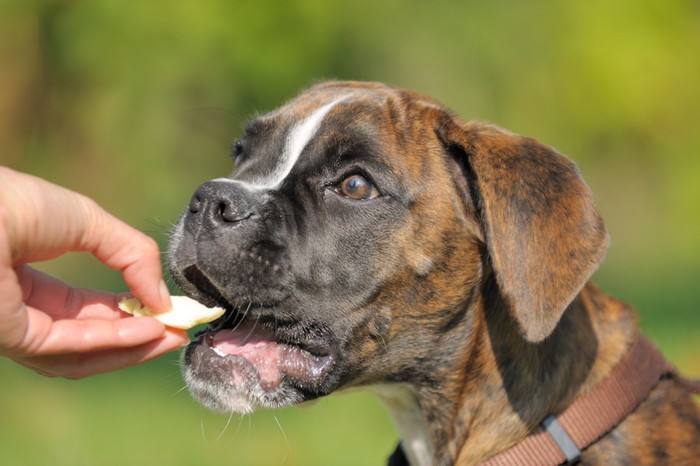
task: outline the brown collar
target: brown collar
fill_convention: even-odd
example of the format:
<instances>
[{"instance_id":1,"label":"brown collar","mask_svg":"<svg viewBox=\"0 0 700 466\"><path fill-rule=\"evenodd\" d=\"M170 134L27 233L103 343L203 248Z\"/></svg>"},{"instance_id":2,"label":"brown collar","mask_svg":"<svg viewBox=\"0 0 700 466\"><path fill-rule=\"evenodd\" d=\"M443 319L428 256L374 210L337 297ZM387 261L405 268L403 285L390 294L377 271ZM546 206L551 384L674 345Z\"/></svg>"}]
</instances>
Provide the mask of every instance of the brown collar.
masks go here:
<instances>
[{"instance_id":1,"label":"brown collar","mask_svg":"<svg viewBox=\"0 0 700 466\"><path fill-rule=\"evenodd\" d=\"M695 382L682 378L664 358L654 344L642 336L638 335L625 357L616 365L607 378L589 392L577 399L560 414L548 416L534 432L509 449L486 461L482 466L510 466L574 464L579 461L581 451L596 441L618 424L639 405L662 378L672 377L692 392L700 394L700 381Z\"/></svg>"}]
</instances>

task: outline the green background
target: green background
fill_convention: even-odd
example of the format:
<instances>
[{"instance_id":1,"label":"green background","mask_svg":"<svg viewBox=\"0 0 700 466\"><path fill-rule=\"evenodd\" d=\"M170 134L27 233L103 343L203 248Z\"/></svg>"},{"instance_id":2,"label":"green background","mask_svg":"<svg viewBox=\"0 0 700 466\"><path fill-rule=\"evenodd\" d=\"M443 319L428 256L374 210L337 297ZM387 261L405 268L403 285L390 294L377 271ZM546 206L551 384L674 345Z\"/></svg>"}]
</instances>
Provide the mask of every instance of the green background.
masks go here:
<instances>
[{"instance_id":1,"label":"green background","mask_svg":"<svg viewBox=\"0 0 700 466\"><path fill-rule=\"evenodd\" d=\"M486 120L550 144L576 161L592 187L612 237L612 249L595 279L603 289L639 308L643 328L684 372L700 377L700 65L700 8L695 0L590 0L585 2L515 1L226 1L64 1L0 0L0 163L44 177L92 197L113 213L156 238L165 247L169 229L199 183L230 170L229 148L248 116L276 107L304 87L323 78L378 80L410 88L439 99L467 119ZM42 378L6 360L0 360L0 463L11 465L383 465L397 438L387 414L371 396L359 393L335 395L308 407L229 417L206 412L184 392L175 354L135 368L76 381ZM79 253L39 266L74 285L125 291L119 275Z\"/></svg>"}]
</instances>

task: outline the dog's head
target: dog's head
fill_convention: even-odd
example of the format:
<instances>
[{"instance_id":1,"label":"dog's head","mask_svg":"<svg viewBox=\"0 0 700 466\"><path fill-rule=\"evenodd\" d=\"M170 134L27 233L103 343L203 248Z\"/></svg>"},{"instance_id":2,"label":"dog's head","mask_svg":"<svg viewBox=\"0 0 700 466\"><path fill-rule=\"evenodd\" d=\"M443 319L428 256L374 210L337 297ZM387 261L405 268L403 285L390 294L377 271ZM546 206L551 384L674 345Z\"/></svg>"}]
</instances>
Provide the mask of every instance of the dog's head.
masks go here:
<instances>
[{"instance_id":1,"label":"dog's head","mask_svg":"<svg viewBox=\"0 0 700 466\"><path fill-rule=\"evenodd\" d=\"M487 277L494 279L525 339L535 342L545 338L603 257L608 237L587 188L572 162L536 141L517 136L488 125L462 122L437 102L407 91L379 84L330 82L314 86L274 112L253 119L234 148L235 171L199 186L174 230L169 250L171 273L184 292L201 302L226 306L227 314L198 336L184 354L184 372L190 391L204 404L216 410L245 412L258 407L275 407L306 401L345 387L390 382L417 382L434 363L436 337L458 346L469 325L469 310Z\"/></svg>"}]
</instances>

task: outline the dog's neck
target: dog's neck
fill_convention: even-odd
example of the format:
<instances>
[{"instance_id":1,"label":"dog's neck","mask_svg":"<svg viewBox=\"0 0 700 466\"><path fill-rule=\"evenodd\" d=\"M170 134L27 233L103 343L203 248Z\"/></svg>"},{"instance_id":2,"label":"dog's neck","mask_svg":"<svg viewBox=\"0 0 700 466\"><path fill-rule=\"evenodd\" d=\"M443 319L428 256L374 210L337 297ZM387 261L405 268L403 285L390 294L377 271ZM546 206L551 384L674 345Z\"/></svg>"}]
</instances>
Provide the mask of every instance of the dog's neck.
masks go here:
<instances>
[{"instance_id":1,"label":"dog's neck","mask_svg":"<svg viewBox=\"0 0 700 466\"><path fill-rule=\"evenodd\" d=\"M369 387L383 403L392 417L401 439L401 444L410 466L430 466L433 462L435 450L426 416L420 405L418 393L413 386L406 384L385 384Z\"/></svg>"},{"instance_id":2,"label":"dog's neck","mask_svg":"<svg viewBox=\"0 0 700 466\"><path fill-rule=\"evenodd\" d=\"M624 354L632 336L633 326L619 323L635 319L630 309L606 296L589 284L584 288L565 313L554 333L541 343L533 344L524 340L498 298L485 292L474 302L470 311L472 321L463 337L468 340L463 353L456 352L453 339L445 338L446 347L436 349L435 357L443 359L453 354L452 363L437 379L447 381L441 386L386 385L375 391L390 411L402 439L402 448L411 466L459 464L468 465L477 464L508 448L523 438L548 415L562 410L579 395L599 383ZM606 341L600 341L600 335L606 335Z\"/></svg>"}]
</instances>

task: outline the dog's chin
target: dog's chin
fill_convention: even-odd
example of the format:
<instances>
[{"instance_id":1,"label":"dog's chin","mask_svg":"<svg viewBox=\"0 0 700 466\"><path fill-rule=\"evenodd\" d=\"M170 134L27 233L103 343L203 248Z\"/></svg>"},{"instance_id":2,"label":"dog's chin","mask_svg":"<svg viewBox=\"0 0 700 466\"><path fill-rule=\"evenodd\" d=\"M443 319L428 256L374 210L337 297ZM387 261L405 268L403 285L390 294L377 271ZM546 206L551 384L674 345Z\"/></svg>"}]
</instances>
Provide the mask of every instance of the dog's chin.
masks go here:
<instances>
[{"instance_id":1,"label":"dog's chin","mask_svg":"<svg viewBox=\"0 0 700 466\"><path fill-rule=\"evenodd\" d=\"M306 401L324 394L323 385L335 363L335 354L324 345L281 338L279 334L270 330L254 319L243 320L231 315L232 310L227 315L199 334L185 351L183 361L184 377L189 390L195 399L210 409L221 412L247 413L259 408L276 408Z\"/></svg>"}]
</instances>

